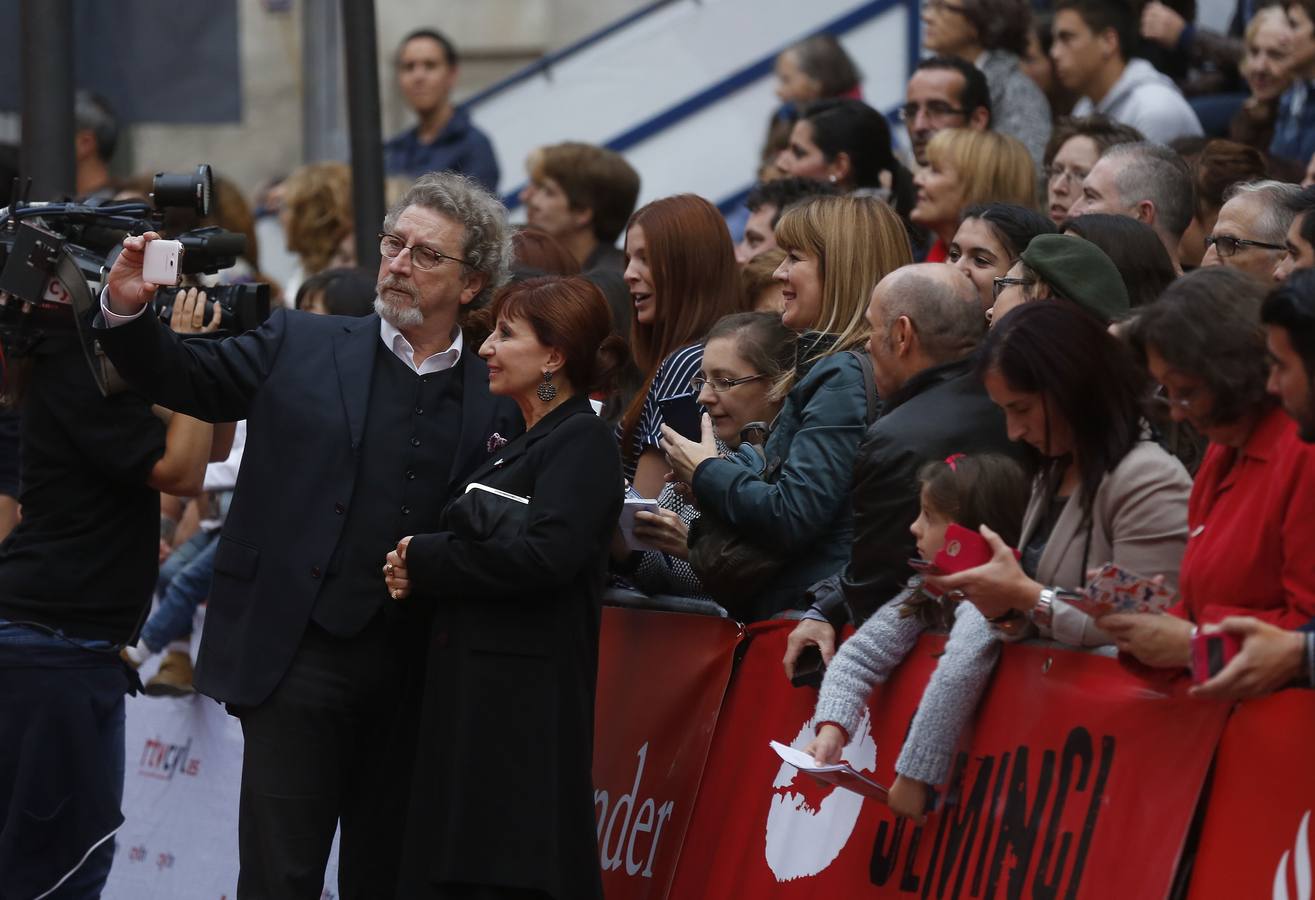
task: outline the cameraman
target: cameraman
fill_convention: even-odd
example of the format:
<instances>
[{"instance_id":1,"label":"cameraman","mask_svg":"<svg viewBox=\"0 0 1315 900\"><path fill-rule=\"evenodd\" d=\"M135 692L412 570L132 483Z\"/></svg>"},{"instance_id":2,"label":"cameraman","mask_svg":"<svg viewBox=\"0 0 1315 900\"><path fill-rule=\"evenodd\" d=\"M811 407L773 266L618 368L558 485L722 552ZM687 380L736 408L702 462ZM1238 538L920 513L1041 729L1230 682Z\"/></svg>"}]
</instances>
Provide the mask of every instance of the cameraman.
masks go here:
<instances>
[{"instance_id":1,"label":"cameraman","mask_svg":"<svg viewBox=\"0 0 1315 900\"><path fill-rule=\"evenodd\" d=\"M20 414L22 519L0 548L0 886L5 897L97 897L106 881L114 855L113 836L122 823L125 695L140 684L119 657L120 647L132 640L150 600L158 566L159 493L198 494L207 460L226 456L233 429L162 411L134 392L101 395L70 319L67 333L45 336L16 369L21 369L21 383L10 385L10 398Z\"/></svg>"}]
</instances>

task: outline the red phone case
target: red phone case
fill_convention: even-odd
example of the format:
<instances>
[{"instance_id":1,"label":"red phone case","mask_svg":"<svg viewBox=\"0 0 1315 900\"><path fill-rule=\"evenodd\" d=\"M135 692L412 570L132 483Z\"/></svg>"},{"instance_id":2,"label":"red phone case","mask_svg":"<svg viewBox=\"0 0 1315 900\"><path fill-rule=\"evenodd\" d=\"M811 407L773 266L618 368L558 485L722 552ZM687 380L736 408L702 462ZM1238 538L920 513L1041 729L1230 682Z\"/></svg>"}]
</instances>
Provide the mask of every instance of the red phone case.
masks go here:
<instances>
[{"instance_id":1,"label":"red phone case","mask_svg":"<svg viewBox=\"0 0 1315 900\"><path fill-rule=\"evenodd\" d=\"M950 574L978 566L990 561L993 555L990 546L979 533L963 527L956 523L952 523L947 527L944 545L932 561L934 567L938 570L937 574Z\"/></svg>"},{"instance_id":2,"label":"red phone case","mask_svg":"<svg viewBox=\"0 0 1315 900\"><path fill-rule=\"evenodd\" d=\"M1193 684L1201 684L1224 668L1241 649L1241 639L1236 635L1222 632L1216 633L1198 632L1191 638L1191 674Z\"/></svg>"}]
</instances>

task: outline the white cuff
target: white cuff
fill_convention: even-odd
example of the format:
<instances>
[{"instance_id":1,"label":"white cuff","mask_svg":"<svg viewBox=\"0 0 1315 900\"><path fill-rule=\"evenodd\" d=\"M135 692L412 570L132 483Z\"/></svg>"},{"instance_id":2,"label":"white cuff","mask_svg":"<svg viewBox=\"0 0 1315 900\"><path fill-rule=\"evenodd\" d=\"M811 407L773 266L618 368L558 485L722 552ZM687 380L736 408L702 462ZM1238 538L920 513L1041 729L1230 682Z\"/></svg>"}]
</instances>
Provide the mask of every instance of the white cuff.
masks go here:
<instances>
[{"instance_id":1,"label":"white cuff","mask_svg":"<svg viewBox=\"0 0 1315 900\"><path fill-rule=\"evenodd\" d=\"M135 313L130 315L121 315L113 312L110 308L108 298L108 286L102 290L100 301L101 312L107 327L112 328L126 324L137 319L143 314L150 304L145 305Z\"/></svg>"}]
</instances>

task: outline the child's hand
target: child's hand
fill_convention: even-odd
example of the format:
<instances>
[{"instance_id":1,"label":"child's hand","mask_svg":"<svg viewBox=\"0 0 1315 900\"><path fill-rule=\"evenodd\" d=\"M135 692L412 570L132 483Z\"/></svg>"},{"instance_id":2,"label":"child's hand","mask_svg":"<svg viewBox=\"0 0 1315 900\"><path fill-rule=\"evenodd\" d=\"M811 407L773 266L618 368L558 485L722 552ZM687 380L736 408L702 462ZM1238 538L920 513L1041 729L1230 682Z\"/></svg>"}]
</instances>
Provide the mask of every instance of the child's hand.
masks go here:
<instances>
[{"instance_id":1,"label":"child's hand","mask_svg":"<svg viewBox=\"0 0 1315 900\"><path fill-rule=\"evenodd\" d=\"M846 742L844 732L836 725L828 723L822 726L817 735L809 745L805 748L804 752L812 756L819 765L838 764L841 760L841 754Z\"/></svg>"},{"instance_id":2,"label":"child's hand","mask_svg":"<svg viewBox=\"0 0 1315 900\"><path fill-rule=\"evenodd\" d=\"M898 774L888 794L888 805L896 816L910 818L920 825L926 821L927 787L924 783Z\"/></svg>"}]
</instances>

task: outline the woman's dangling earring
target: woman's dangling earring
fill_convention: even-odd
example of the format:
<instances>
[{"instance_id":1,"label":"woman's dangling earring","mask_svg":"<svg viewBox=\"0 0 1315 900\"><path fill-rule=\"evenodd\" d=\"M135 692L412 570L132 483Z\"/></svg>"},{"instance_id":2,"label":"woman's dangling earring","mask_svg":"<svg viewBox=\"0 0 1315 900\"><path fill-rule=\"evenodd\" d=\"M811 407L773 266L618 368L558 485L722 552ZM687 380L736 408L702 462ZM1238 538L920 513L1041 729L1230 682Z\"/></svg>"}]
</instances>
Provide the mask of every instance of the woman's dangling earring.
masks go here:
<instances>
[{"instance_id":1,"label":"woman's dangling earring","mask_svg":"<svg viewBox=\"0 0 1315 900\"><path fill-rule=\"evenodd\" d=\"M832 173L828 175L828 179L829 183L834 184L837 182L836 174Z\"/></svg>"},{"instance_id":2,"label":"woman's dangling earring","mask_svg":"<svg viewBox=\"0 0 1315 900\"><path fill-rule=\"evenodd\" d=\"M537 388L537 394L540 400L546 403L552 402L557 396L558 391L556 387L552 382L553 373L550 371L543 371L543 380Z\"/></svg>"}]
</instances>

